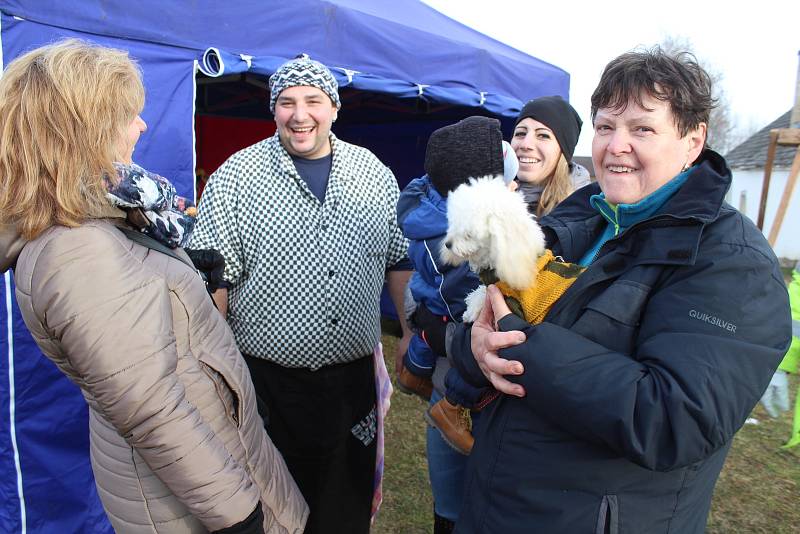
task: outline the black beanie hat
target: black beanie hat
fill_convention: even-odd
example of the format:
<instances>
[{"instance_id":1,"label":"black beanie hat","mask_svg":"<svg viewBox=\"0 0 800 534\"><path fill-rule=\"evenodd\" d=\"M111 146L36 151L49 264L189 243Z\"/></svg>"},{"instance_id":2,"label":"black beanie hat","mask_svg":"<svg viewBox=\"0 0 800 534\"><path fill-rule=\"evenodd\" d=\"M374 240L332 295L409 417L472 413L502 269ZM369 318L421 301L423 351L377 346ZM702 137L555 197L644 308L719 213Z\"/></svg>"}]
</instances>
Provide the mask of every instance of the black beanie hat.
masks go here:
<instances>
[{"instance_id":1,"label":"black beanie hat","mask_svg":"<svg viewBox=\"0 0 800 534\"><path fill-rule=\"evenodd\" d=\"M490 175L502 175L504 171L501 124L497 119L480 116L471 116L455 124L439 128L431 134L427 145L424 168L434 187L443 197L470 178Z\"/></svg>"},{"instance_id":2,"label":"black beanie hat","mask_svg":"<svg viewBox=\"0 0 800 534\"><path fill-rule=\"evenodd\" d=\"M542 123L552 130L567 162L571 162L581 129L582 121L573 107L559 96L547 96L532 100L526 103L517 117L514 128L525 118L530 118Z\"/></svg>"}]
</instances>

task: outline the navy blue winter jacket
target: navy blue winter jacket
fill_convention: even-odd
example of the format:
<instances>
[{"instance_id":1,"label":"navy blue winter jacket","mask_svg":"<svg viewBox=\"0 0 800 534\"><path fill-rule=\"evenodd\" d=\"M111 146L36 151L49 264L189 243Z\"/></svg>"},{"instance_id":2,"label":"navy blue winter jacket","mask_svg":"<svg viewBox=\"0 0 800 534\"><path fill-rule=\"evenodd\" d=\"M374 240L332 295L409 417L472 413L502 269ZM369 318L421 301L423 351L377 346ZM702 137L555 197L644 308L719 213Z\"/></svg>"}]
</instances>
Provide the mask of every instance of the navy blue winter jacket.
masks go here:
<instances>
[{"instance_id":1,"label":"navy blue winter jacket","mask_svg":"<svg viewBox=\"0 0 800 534\"><path fill-rule=\"evenodd\" d=\"M502 397L485 410L476 429L476 442L469 461L465 498L456 531L462 533L702 533L705 526L713 490L733 437L759 399L790 343L791 331L787 291L774 254L753 223L723 201L730 182L730 172L721 156L707 150L682 187L655 216L634 225L602 246L596 259L553 307L543 323L532 326L512 315L499 320L500 330L522 330L527 342L499 351L502 357L524 363L524 375L509 378L525 387L525 398ZM600 192L595 183L576 192L541 221L550 247L567 261L576 262L595 242L607 223L589 204L589 197ZM459 325L452 347L463 376L476 385L487 384L470 353L470 331Z\"/></svg>"},{"instance_id":2,"label":"navy blue winter jacket","mask_svg":"<svg viewBox=\"0 0 800 534\"><path fill-rule=\"evenodd\" d=\"M424 304L433 314L440 316L448 316L451 320L460 321L465 308L464 298L481 284L476 275L471 272L467 263L455 267L442 262L439 251L447 230L447 201L433 188L427 174L410 182L402 192L397 205L398 222L404 235L409 241L409 258L413 264L415 271L410 280L409 286L416 302Z\"/></svg>"}]
</instances>

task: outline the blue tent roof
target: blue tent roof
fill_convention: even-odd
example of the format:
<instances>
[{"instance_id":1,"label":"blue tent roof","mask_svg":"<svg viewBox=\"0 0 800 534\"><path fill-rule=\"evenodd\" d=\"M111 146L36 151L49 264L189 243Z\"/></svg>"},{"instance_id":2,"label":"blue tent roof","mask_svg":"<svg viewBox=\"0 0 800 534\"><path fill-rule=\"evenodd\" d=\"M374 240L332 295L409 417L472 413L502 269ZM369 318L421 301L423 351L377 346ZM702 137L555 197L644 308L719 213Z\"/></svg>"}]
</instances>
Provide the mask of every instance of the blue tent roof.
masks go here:
<instances>
[{"instance_id":1,"label":"blue tent roof","mask_svg":"<svg viewBox=\"0 0 800 534\"><path fill-rule=\"evenodd\" d=\"M97 0L46 3L15 0L3 0L0 4L1 11L35 22L85 33L187 48L202 51L210 47L235 55L268 56L285 59L304 52L330 66L358 72L377 80L396 82L390 91L416 97L418 85L433 100L485 108L494 114L510 117L517 113L521 104L533 97L554 94L568 96L569 76L565 71L484 35L415 0L376 2L369 0L297 0L292 2L243 0L233 3L205 0L189 2L109 2Z\"/></svg>"}]
</instances>

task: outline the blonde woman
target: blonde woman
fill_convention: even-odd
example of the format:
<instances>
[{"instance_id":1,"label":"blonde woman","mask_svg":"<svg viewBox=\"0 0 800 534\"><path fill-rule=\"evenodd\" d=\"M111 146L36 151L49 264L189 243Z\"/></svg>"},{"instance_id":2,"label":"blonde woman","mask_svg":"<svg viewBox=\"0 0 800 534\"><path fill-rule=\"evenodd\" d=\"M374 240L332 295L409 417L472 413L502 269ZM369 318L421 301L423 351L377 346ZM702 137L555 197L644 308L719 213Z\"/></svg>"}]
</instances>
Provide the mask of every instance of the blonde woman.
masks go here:
<instances>
[{"instance_id":1,"label":"blonde woman","mask_svg":"<svg viewBox=\"0 0 800 534\"><path fill-rule=\"evenodd\" d=\"M92 464L101 501L117 533L302 532L308 508L263 427L248 372L223 317L215 310L204 283L181 248L194 226L190 202L178 197L168 181L131 163L133 148L146 125L139 115L145 102L140 72L125 52L68 40L33 50L10 64L0 83L0 271L15 263L16 296L25 322L42 351L81 389L89 407Z\"/></svg>"},{"instance_id":2,"label":"blonde woman","mask_svg":"<svg viewBox=\"0 0 800 534\"><path fill-rule=\"evenodd\" d=\"M589 173L581 166L571 162L581 129L582 121L572 106L558 96L548 96L529 101L523 108L517 118L512 139L510 143L519 161L519 169L517 175L518 190L522 193L529 207L529 211L539 217L547 214L575 190L589 183Z\"/></svg>"}]
</instances>

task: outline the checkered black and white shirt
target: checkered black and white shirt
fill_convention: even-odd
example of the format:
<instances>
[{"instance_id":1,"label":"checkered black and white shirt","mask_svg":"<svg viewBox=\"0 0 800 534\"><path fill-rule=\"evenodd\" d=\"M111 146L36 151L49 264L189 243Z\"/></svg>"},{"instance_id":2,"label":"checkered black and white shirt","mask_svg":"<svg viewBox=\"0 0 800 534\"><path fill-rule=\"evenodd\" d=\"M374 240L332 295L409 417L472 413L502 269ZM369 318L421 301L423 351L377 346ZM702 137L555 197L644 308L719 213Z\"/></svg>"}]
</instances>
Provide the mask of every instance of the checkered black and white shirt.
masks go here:
<instances>
[{"instance_id":1,"label":"checkered black and white shirt","mask_svg":"<svg viewBox=\"0 0 800 534\"><path fill-rule=\"evenodd\" d=\"M372 353L379 340L379 299L386 269L407 256L407 243L396 223L396 208L399 192L394 174L367 149L341 141L331 134L332 164L325 200L322 204L300 177L277 135L235 153L211 176L199 206L198 220L189 247L198 249L213 248L221 252L226 261L224 278L233 285L229 292L228 320L241 352L286 366L316 369L326 365L351 361Z\"/></svg>"}]
</instances>

